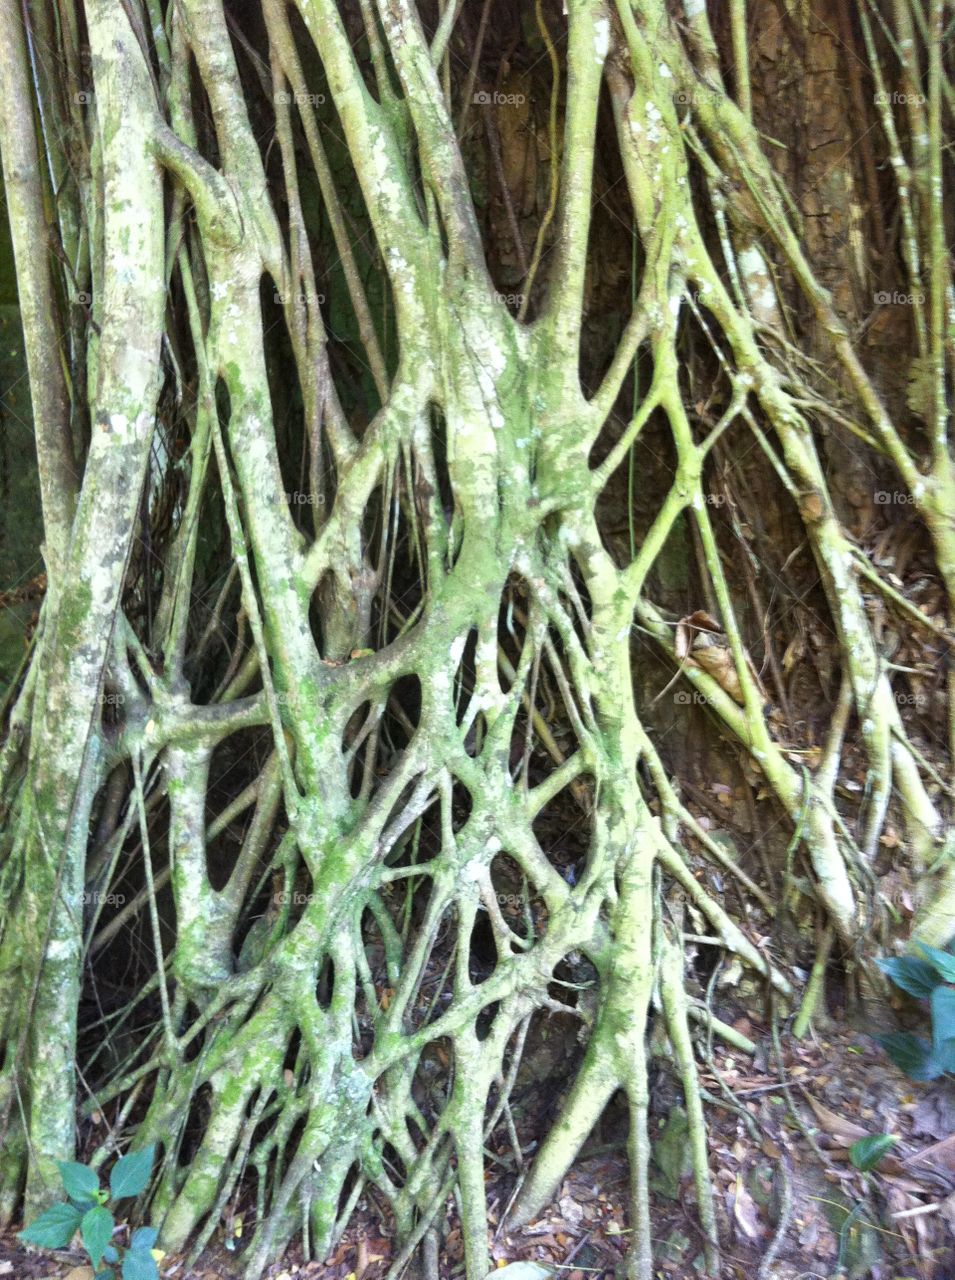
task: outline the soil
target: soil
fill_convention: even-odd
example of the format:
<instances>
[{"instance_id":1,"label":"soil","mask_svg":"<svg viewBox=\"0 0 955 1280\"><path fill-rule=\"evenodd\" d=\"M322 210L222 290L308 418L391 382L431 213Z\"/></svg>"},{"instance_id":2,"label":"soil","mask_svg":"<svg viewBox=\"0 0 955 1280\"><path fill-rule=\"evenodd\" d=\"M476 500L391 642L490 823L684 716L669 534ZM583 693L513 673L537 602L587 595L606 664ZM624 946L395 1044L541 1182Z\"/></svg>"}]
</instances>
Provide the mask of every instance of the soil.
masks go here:
<instances>
[{"instance_id":1,"label":"soil","mask_svg":"<svg viewBox=\"0 0 955 1280\"><path fill-rule=\"evenodd\" d=\"M955 1083L919 1085L902 1078L871 1038L842 1029L784 1043L784 1087L773 1061L766 1029L744 1014L735 1026L759 1045L755 1057L718 1047L700 1082L715 1101L707 1104L713 1181L720 1232L722 1280L762 1280L760 1266L784 1216L785 1230L779 1249L764 1275L773 1280L907 1280L950 1280L955 1270ZM515 1185L512 1151L501 1145L488 1185L493 1265L500 1269L517 1260L538 1262L566 1280L608 1280L620 1274L629 1239L626 1203L628 1179L624 1147L625 1121L613 1105L547 1212L519 1232L498 1229ZM687 1280L702 1274L702 1244L692 1179L681 1165L686 1145L679 1137L679 1098L664 1070L652 1103L655 1274L661 1280ZM266 1280L383 1280L394 1253L390 1226L379 1205L367 1195L343 1239L326 1260L304 1262L298 1243L265 1272ZM240 1221L221 1224L217 1240L194 1265L168 1254L158 1264L163 1280L228 1280L242 1276ZM77 1250L45 1256L23 1250L10 1234L0 1237L0 1276L18 1280L92 1280ZM860 1136L879 1133L896 1134L897 1143L872 1173L862 1174L850 1163L849 1148ZM439 1264L441 1280L463 1276L461 1233L451 1200L446 1214ZM546 1099L529 1096L524 1115L531 1125ZM760 1131L756 1142L723 1087Z\"/></svg>"}]
</instances>

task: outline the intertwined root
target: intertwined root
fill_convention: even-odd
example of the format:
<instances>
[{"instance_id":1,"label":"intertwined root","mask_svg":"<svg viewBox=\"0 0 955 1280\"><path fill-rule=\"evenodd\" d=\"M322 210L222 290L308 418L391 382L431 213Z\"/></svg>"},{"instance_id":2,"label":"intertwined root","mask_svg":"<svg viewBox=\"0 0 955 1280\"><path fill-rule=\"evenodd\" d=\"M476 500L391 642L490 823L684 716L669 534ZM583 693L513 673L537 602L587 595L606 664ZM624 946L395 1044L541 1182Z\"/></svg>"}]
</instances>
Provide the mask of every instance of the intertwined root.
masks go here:
<instances>
[{"instance_id":1,"label":"intertwined root","mask_svg":"<svg viewBox=\"0 0 955 1280\"><path fill-rule=\"evenodd\" d=\"M149 1208L168 1248L201 1247L243 1193L257 1197L246 1275L253 1279L299 1229L314 1257L329 1250L367 1186L391 1207L401 1243L394 1276L420 1244L432 1265L445 1200L458 1195L469 1280L487 1272L484 1149L505 1134L520 1181L510 1220L527 1222L548 1202L613 1094L623 1092L629 1113L634 1277L649 1277L647 1017L660 1010L684 1090L707 1269L718 1271L718 1244L683 976L681 902L781 995L790 985L688 865L688 836L770 923L776 900L688 811L655 746L638 661L650 644L738 747L787 822L786 890L800 849L831 940L855 947L873 888L872 858L896 794L915 874L940 865L944 891L920 921L927 937L952 932L951 886L929 766L909 738L868 616L864 588L913 609L854 549L835 512L813 430L826 406L811 364L790 347L774 269L801 290L830 341L852 402L836 411L891 460L927 529L946 588L955 586L941 301L950 282L934 204L925 206L931 305L920 325L933 434L930 475L923 476L813 275L753 123L746 67L728 93L704 5L687 4L678 24L660 0L568 0L564 68L543 4L535 13L553 75L548 123L552 176L517 314L493 287L461 145L462 106L441 63L459 10L449 3L432 43L406 0L361 4L367 61L333 0L298 0L295 29L281 0L261 4L271 147L260 147L222 0L151 3L134 31L128 6L89 0L96 155L76 210L104 208L103 233L88 237L111 309L86 333L98 370L93 436L66 566L52 590L2 758L3 801L16 815L0 878L3 1026L1 1216L14 1214L27 1172L37 1197L73 1125L76 1014L83 960L111 953L138 918L150 951L149 1028L121 1052L120 1029L141 1005L109 1014L91 1112L110 1108L114 1127L97 1160L129 1130L163 1149ZM774 724L736 604L742 589L707 493L708 467L731 438L766 462L814 557L840 654L842 691L812 770ZM630 315L606 369L580 373L601 86L606 86L636 243ZM554 1015L579 1022L584 1053L551 1129L526 1167L517 1094L533 1020ZM692 524L700 604L680 620L650 595L665 549L683 524ZM318 243L365 354L367 416L333 358ZM642 537L634 535L635 451L652 427L668 438L666 489ZM851 714L856 714L868 785L855 833L835 801ZM691 330L714 373L705 404L688 394L677 343ZM159 571L137 546L141 524L158 535L160 509L174 512ZM627 474L628 547L609 536L606 510ZM387 276L374 307L355 216ZM173 403L178 424L157 449L153 409ZM926 171L941 155L938 109L925 123ZM132 899L107 920L96 902L120 883ZM250 761L240 790L224 785L223 757ZM62 228L78 259L63 288L74 296L87 242ZM573 858L549 837L548 822L576 827ZM308 82L318 64L331 103L323 118ZM305 163L321 195L321 219L302 196ZM38 1011L63 1032L54 1045L32 1032ZM297 377L291 394L269 366L277 351ZM894 161L901 156L891 114L880 113ZM732 4L733 50L742 55L741 10ZM936 80L939 54L921 25Z\"/></svg>"}]
</instances>

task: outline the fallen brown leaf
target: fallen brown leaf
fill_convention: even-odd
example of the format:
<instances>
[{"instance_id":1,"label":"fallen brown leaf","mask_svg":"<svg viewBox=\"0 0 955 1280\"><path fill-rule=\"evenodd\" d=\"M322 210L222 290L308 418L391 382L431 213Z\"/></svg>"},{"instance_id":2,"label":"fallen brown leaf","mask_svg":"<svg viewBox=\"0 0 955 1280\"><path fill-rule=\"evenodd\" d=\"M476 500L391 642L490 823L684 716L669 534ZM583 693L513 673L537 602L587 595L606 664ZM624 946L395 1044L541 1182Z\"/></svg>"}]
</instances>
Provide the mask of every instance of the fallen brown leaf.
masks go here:
<instances>
[{"instance_id":1,"label":"fallen brown leaf","mask_svg":"<svg viewBox=\"0 0 955 1280\"><path fill-rule=\"evenodd\" d=\"M758 1209L755 1200L739 1178L735 1189L733 1209L734 1219L744 1236L752 1241L762 1238L763 1232Z\"/></svg>"},{"instance_id":2,"label":"fallen brown leaf","mask_svg":"<svg viewBox=\"0 0 955 1280\"><path fill-rule=\"evenodd\" d=\"M906 1158L900 1163L910 1169L917 1164L926 1164L951 1172L955 1172L955 1132L939 1141Z\"/></svg>"},{"instance_id":3,"label":"fallen brown leaf","mask_svg":"<svg viewBox=\"0 0 955 1280\"><path fill-rule=\"evenodd\" d=\"M856 1141L869 1135L868 1131L861 1126L839 1115L825 1107L804 1090L801 1090L824 1131L842 1146L850 1146Z\"/></svg>"}]
</instances>

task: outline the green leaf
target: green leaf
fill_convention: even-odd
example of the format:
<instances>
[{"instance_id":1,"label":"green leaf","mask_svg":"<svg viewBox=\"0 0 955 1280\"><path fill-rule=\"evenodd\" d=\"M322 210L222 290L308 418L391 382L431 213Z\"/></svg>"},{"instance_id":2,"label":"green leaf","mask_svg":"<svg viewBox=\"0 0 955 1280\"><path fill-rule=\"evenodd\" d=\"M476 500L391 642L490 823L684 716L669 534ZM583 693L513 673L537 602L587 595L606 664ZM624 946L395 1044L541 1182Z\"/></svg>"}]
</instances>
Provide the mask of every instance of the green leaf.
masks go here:
<instances>
[{"instance_id":1,"label":"green leaf","mask_svg":"<svg viewBox=\"0 0 955 1280\"><path fill-rule=\"evenodd\" d=\"M154 1246L158 1233L155 1227L145 1226L137 1229L132 1235L129 1248L135 1251L140 1250L150 1251Z\"/></svg>"},{"instance_id":2,"label":"green leaf","mask_svg":"<svg viewBox=\"0 0 955 1280\"><path fill-rule=\"evenodd\" d=\"M941 1043L939 1048L933 1050L933 1057L938 1061L941 1072L955 1074L955 1039L949 1039Z\"/></svg>"},{"instance_id":3,"label":"green leaf","mask_svg":"<svg viewBox=\"0 0 955 1280\"><path fill-rule=\"evenodd\" d=\"M933 1035L933 1046L936 1052L940 1051L944 1042L955 1038L955 988L940 986L932 993L931 1004Z\"/></svg>"},{"instance_id":4,"label":"green leaf","mask_svg":"<svg viewBox=\"0 0 955 1280\"><path fill-rule=\"evenodd\" d=\"M919 947L936 971L945 981L955 983L955 955L920 942Z\"/></svg>"},{"instance_id":5,"label":"green leaf","mask_svg":"<svg viewBox=\"0 0 955 1280\"><path fill-rule=\"evenodd\" d=\"M935 1056L930 1045L925 1041L909 1032L897 1032L876 1037L877 1041L883 1048L895 1065L913 1080L932 1080L943 1074L944 1069Z\"/></svg>"},{"instance_id":6,"label":"green leaf","mask_svg":"<svg viewBox=\"0 0 955 1280\"><path fill-rule=\"evenodd\" d=\"M863 1172L867 1172L875 1168L898 1139L894 1135L884 1134L868 1135L852 1144L849 1149L849 1157L852 1164L855 1168Z\"/></svg>"},{"instance_id":7,"label":"green leaf","mask_svg":"<svg viewBox=\"0 0 955 1280\"><path fill-rule=\"evenodd\" d=\"M157 1265L149 1250L130 1250L123 1261L122 1274L123 1280L158 1280L159 1274Z\"/></svg>"},{"instance_id":8,"label":"green leaf","mask_svg":"<svg viewBox=\"0 0 955 1280\"><path fill-rule=\"evenodd\" d=\"M918 998L928 998L940 982L935 970L928 962L914 957L907 956L878 959L876 963L881 970L886 973L897 987Z\"/></svg>"},{"instance_id":9,"label":"green leaf","mask_svg":"<svg viewBox=\"0 0 955 1280\"><path fill-rule=\"evenodd\" d=\"M59 1203L49 1208L19 1234L19 1239L27 1243L50 1249L65 1248L82 1222L83 1212L70 1204Z\"/></svg>"},{"instance_id":10,"label":"green leaf","mask_svg":"<svg viewBox=\"0 0 955 1280\"><path fill-rule=\"evenodd\" d=\"M113 1196L118 1199L139 1195L147 1186L153 1165L155 1153L155 1146L151 1144L141 1150L127 1155L119 1159L113 1167L110 1176L110 1188Z\"/></svg>"},{"instance_id":11,"label":"green leaf","mask_svg":"<svg viewBox=\"0 0 955 1280\"><path fill-rule=\"evenodd\" d=\"M103 1260L109 1263L117 1263L120 1259L120 1255L118 1249L110 1243L105 1249L103 1255Z\"/></svg>"},{"instance_id":12,"label":"green leaf","mask_svg":"<svg viewBox=\"0 0 955 1280\"><path fill-rule=\"evenodd\" d=\"M105 1249L109 1245L114 1227L113 1215L102 1206L96 1206L86 1212L82 1219L81 1228L83 1242L89 1254L94 1269L98 1267L103 1258Z\"/></svg>"},{"instance_id":13,"label":"green leaf","mask_svg":"<svg viewBox=\"0 0 955 1280\"><path fill-rule=\"evenodd\" d=\"M57 1161L64 1189L69 1198L87 1207L95 1203L99 1182L97 1175L93 1170L78 1162L63 1162Z\"/></svg>"}]
</instances>

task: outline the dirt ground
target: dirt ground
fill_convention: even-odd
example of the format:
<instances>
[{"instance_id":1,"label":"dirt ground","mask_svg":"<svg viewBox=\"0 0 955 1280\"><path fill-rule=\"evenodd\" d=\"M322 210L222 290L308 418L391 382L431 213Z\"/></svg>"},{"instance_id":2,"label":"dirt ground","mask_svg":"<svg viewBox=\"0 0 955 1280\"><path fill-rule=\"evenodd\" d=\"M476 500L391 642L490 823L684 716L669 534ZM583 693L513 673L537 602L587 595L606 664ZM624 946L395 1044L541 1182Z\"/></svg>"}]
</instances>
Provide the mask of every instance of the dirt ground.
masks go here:
<instances>
[{"instance_id":1,"label":"dirt ground","mask_svg":"<svg viewBox=\"0 0 955 1280\"><path fill-rule=\"evenodd\" d=\"M955 1267L955 1082L918 1086L900 1075L868 1037L839 1030L784 1046L785 1087L762 1047L755 1056L718 1047L700 1082L706 1091L711 1143L711 1174L720 1229L722 1277L726 1280L857 1280L953 1280ZM564 1280L609 1280L619 1273L629 1239L626 1208L627 1171L622 1139L626 1120L612 1106L549 1210L519 1233L499 1228L515 1185L513 1151L502 1146L488 1176L492 1260L498 1269L518 1260L539 1262ZM661 1070L653 1100L655 1276L679 1280L702 1275L702 1247L693 1180L686 1165L685 1121L669 1073ZM390 1223L367 1195L346 1235L327 1260L304 1262L297 1245L266 1271L268 1280L321 1277L325 1280L384 1280L394 1253ZM166 1254L158 1263L162 1280L222 1280L240 1276L245 1210L220 1225L217 1242L194 1264ZM91 1280L79 1251L44 1256L21 1249L12 1235L0 1237L0 1275L19 1280ZM872 1173L862 1174L851 1165L847 1149L861 1136L877 1133L895 1134L898 1142ZM463 1275L461 1233L451 1200L446 1214L440 1258L441 1279ZM760 1045L766 1030L741 1017L736 1028ZM778 1236L778 1249L761 1273L760 1266Z\"/></svg>"}]
</instances>

